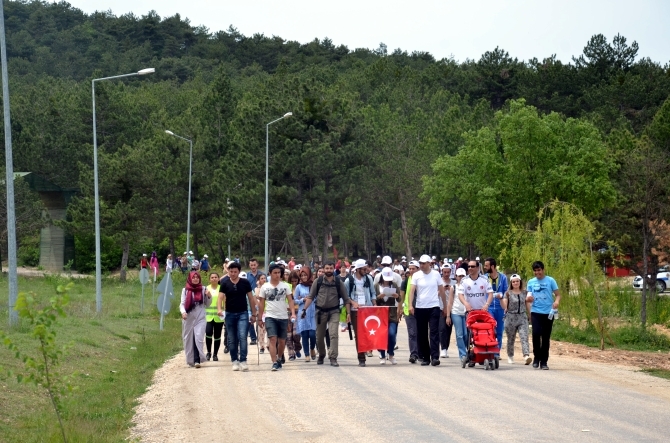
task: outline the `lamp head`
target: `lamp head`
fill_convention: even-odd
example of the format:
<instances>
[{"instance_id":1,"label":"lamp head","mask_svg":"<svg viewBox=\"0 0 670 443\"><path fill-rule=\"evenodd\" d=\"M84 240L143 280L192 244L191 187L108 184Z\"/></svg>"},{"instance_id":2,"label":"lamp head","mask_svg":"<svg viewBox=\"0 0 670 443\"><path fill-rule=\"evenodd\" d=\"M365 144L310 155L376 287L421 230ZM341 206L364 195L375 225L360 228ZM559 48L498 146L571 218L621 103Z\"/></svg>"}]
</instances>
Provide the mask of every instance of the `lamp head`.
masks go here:
<instances>
[{"instance_id":1,"label":"lamp head","mask_svg":"<svg viewBox=\"0 0 670 443\"><path fill-rule=\"evenodd\" d=\"M146 68L137 72L138 75L145 75L155 73L155 68Z\"/></svg>"},{"instance_id":2,"label":"lamp head","mask_svg":"<svg viewBox=\"0 0 670 443\"><path fill-rule=\"evenodd\" d=\"M293 115L292 112L287 112L284 116L284 117L288 117Z\"/></svg>"},{"instance_id":3,"label":"lamp head","mask_svg":"<svg viewBox=\"0 0 670 443\"><path fill-rule=\"evenodd\" d=\"M169 130L165 130L165 133L169 135L174 136L174 133L173 132Z\"/></svg>"}]
</instances>

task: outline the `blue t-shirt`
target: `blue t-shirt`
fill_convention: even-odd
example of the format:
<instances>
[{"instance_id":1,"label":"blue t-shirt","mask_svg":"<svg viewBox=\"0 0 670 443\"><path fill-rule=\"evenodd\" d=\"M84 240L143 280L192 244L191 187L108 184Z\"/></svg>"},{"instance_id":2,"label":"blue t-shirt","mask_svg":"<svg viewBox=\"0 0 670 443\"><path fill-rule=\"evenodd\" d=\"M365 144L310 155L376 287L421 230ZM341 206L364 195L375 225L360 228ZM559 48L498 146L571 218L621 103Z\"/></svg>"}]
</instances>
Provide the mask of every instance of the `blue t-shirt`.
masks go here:
<instances>
[{"instance_id":1,"label":"blue t-shirt","mask_svg":"<svg viewBox=\"0 0 670 443\"><path fill-rule=\"evenodd\" d=\"M532 304L531 311L532 313L549 314L552 308L554 300L553 292L559 288L555 280L551 277L545 275L543 279L539 280L535 277L529 280L527 286L527 291L532 293L534 300Z\"/></svg>"}]
</instances>

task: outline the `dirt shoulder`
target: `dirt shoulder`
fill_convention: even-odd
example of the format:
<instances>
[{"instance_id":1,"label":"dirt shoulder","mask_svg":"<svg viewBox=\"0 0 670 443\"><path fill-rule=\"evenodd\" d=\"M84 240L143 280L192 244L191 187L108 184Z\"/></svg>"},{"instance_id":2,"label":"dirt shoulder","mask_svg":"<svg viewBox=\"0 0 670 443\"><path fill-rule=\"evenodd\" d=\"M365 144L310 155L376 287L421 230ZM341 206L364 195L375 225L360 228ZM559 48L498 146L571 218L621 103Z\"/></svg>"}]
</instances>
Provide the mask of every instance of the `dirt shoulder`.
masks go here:
<instances>
[{"instance_id":1,"label":"dirt shoulder","mask_svg":"<svg viewBox=\"0 0 670 443\"><path fill-rule=\"evenodd\" d=\"M605 349L604 351L583 345L570 343L566 342L552 341L551 350L551 355L565 356L595 362L627 366L633 367L639 369L646 369L650 368L670 370L670 353L666 352L650 352L630 351L618 349Z\"/></svg>"}]
</instances>

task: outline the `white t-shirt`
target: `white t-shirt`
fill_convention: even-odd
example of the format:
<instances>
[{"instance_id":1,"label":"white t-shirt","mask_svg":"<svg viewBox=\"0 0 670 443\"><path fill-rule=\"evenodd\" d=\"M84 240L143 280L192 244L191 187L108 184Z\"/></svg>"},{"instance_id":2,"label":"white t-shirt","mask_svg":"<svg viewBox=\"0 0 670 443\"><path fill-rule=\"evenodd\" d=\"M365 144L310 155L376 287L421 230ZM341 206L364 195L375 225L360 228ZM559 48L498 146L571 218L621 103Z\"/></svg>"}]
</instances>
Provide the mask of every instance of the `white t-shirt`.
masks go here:
<instances>
[{"instance_id":1,"label":"white t-shirt","mask_svg":"<svg viewBox=\"0 0 670 443\"><path fill-rule=\"evenodd\" d=\"M445 286L440 273L432 269L429 274L426 274L422 271L416 271L412 277L411 285L416 287L415 292L416 308L427 308L440 307L441 305L438 289L439 286Z\"/></svg>"},{"instance_id":2,"label":"white t-shirt","mask_svg":"<svg viewBox=\"0 0 670 443\"><path fill-rule=\"evenodd\" d=\"M266 282L260 289L258 296L265 299L265 316L267 317L279 319L289 319L286 300L291 293L291 289L285 282L281 282L275 287L270 282Z\"/></svg>"},{"instance_id":3,"label":"white t-shirt","mask_svg":"<svg viewBox=\"0 0 670 443\"><path fill-rule=\"evenodd\" d=\"M465 315L466 312L465 307L460 301L458 294L463 292L462 285L456 284L454 286L455 289L454 294L454 300L452 306L451 314L456 315Z\"/></svg>"},{"instance_id":4,"label":"white t-shirt","mask_svg":"<svg viewBox=\"0 0 670 443\"><path fill-rule=\"evenodd\" d=\"M474 282L469 276L465 276L459 289L464 295L465 300L469 303L472 309L483 309L488 299L488 294L493 292L491 284L486 277L480 275Z\"/></svg>"}]
</instances>

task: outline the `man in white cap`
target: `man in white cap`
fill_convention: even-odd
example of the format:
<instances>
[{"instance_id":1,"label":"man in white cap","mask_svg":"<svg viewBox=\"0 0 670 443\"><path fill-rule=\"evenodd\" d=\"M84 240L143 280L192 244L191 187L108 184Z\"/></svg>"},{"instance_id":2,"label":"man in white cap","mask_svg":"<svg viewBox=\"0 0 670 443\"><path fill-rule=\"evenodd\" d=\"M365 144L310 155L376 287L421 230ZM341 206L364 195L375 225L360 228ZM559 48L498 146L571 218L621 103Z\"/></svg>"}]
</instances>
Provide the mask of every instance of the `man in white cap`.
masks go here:
<instances>
[{"instance_id":1,"label":"man in white cap","mask_svg":"<svg viewBox=\"0 0 670 443\"><path fill-rule=\"evenodd\" d=\"M187 259L189 272L192 268L192 264L194 259L194 255L193 251L188 251Z\"/></svg>"},{"instance_id":2,"label":"man in white cap","mask_svg":"<svg viewBox=\"0 0 670 443\"><path fill-rule=\"evenodd\" d=\"M392 260L390 256L384 256L381 262L382 269L386 267L392 267ZM401 287L402 283L402 277L399 275L394 273L394 278L393 282L397 287ZM379 284L381 276L381 272L379 272L375 275L374 282L375 285Z\"/></svg>"},{"instance_id":3,"label":"man in white cap","mask_svg":"<svg viewBox=\"0 0 670 443\"><path fill-rule=\"evenodd\" d=\"M410 274L401 287L401 297L400 306L402 306L403 312L407 329L410 355L409 360L410 363L416 363L420 358L419 350L417 340L417 332L416 319L414 315L410 310L409 295L408 287L411 287L412 277L419 269L419 263L413 260L409 262L408 267Z\"/></svg>"},{"instance_id":4,"label":"man in white cap","mask_svg":"<svg viewBox=\"0 0 670 443\"><path fill-rule=\"evenodd\" d=\"M363 258L355 261L352 267L352 274L343 282L350 299L356 301L358 305L351 308L351 322L354 330L356 347L358 350L357 323L358 306L374 306L376 303L376 294L373 280L367 273L367 263ZM358 356L359 366L364 367L366 364L366 352L357 352Z\"/></svg>"},{"instance_id":5,"label":"man in white cap","mask_svg":"<svg viewBox=\"0 0 670 443\"><path fill-rule=\"evenodd\" d=\"M421 365L425 366L431 364L435 366L439 365L439 332L440 312L443 311L446 318L447 304L444 283L439 273L432 268L432 260L430 256L424 254L419 258L420 270L413 275L410 290L410 311L416 316L417 330L417 339L420 353L423 359ZM429 338L429 328L430 330L430 341Z\"/></svg>"}]
</instances>

